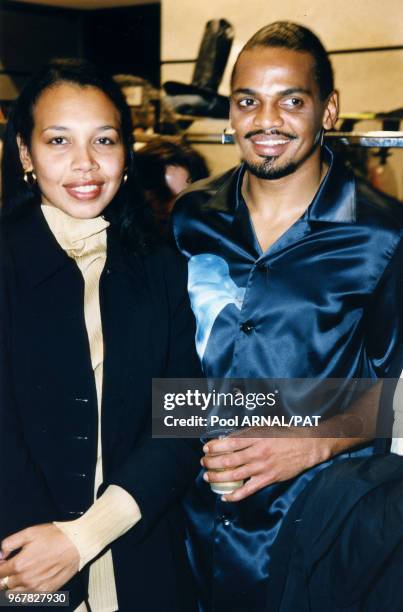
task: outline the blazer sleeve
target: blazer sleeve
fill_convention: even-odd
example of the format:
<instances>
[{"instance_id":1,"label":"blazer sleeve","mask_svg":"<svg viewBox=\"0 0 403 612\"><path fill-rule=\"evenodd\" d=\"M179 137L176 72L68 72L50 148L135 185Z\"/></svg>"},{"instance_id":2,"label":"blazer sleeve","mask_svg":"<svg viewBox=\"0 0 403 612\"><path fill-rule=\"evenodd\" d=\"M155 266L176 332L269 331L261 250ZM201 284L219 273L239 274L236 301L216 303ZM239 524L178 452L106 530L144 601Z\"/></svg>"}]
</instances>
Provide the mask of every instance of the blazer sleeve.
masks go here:
<instances>
[{"instance_id":1,"label":"blazer sleeve","mask_svg":"<svg viewBox=\"0 0 403 612\"><path fill-rule=\"evenodd\" d=\"M11 307L10 302L11 292L12 266L5 247L4 240L1 240L0 247L0 540L23 528L37 524L53 520L57 515L55 506L42 473L32 457L25 439L14 395L14 384L18 384L18 372L13 372L11 336L12 332Z\"/></svg>"},{"instance_id":2,"label":"blazer sleeve","mask_svg":"<svg viewBox=\"0 0 403 612\"><path fill-rule=\"evenodd\" d=\"M98 496L111 484L120 486L130 493L140 507L142 517L139 523L130 530L136 539L142 536L174 503L179 501L200 470L201 444L199 440L152 438L151 404L149 410L150 416L146 431L128 458L99 489ZM165 271L165 290L168 294L169 310L169 328L168 351L164 376L168 378L199 378L203 376L195 348L195 323L186 288L187 278L187 268L184 259L167 248L164 259Z\"/></svg>"}]
</instances>

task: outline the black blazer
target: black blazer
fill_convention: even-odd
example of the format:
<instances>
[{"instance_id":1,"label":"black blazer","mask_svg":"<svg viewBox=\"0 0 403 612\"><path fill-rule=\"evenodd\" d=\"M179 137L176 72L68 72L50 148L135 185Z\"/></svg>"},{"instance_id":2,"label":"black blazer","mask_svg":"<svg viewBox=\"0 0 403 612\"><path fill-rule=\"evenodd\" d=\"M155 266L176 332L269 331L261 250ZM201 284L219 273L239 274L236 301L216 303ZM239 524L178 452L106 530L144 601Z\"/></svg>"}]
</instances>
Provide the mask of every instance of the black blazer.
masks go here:
<instances>
[{"instance_id":1,"label":"black blazer","mask_svg":"<svg viewBox=\"0 0 403 612\"><path fill-rule=\"evenodd\" d=\"M179 501L199 469L199 447L190 441L151 438L151 377L198 377L200 372L194 345L194 323L186 292L186 268L178 255L164 246L146 258L125 253L113 228L108 228L107 259L100 283L100 296L105 352L103 380L102 435L104 481L99 494L110 484L120 485L134 496L141 509L142 521L112 545L112 549L120 610L189 612L194 606L192 584L184 547L184 531ZM71 520L83 513L92 504L97 444L97 399L83 312L84 284L80 270L60 247L49 229L40 209L34 208L16 220L3 223L2 233L1 342L1 405L0 538L27 526L53 520ZM87 591L84 572L69 583L71 604L73 609Z\"/></svg>"},{"instance_id":2,"label":"black blazer","mask_svg":"<svg viewBox=\"0 0 403 612\"><path fill-rule=\"evenodd\" d=\"M268 585L266 610L272 612L379 612L383 610L390 612L401 612L403 608L402 572L403 562L403 496L402 492L403 472L403 457L393 454L382 457L371 457L342 460L319 472L307 486L291 508L280 530L276 547L271 564L272 570Z\"/></svg>"}]
</instances>

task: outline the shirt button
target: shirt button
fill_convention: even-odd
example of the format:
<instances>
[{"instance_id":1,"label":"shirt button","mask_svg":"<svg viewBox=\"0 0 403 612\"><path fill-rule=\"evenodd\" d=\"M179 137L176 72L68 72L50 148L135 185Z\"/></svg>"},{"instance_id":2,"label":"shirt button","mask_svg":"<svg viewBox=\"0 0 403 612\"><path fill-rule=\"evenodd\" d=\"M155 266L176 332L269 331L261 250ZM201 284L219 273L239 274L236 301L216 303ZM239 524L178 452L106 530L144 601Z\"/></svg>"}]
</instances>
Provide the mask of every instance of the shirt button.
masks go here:
<instances>
[{"instance_id":1,"label":"shirt button","mask_svg":"<svg viewBox=\"0 0 403 612\"><path fill-rule=\"evenodd\" d=\"M223 515L222 517L221 515L221 520L224 526L229 526L231 523L230 519L225 515Z\"/></svg>"},{"instance_id":2,"label":"shirt button","mask_svg":"<svg viewBox=\"0 0 403 612\"><path fill-rule=\"evenodd\" d=\"M242 330L245 334L249 334L253 331L254 327L252 321L249 320L244 322L240 325L241 332Z\"/></svg>"}]
</instances>

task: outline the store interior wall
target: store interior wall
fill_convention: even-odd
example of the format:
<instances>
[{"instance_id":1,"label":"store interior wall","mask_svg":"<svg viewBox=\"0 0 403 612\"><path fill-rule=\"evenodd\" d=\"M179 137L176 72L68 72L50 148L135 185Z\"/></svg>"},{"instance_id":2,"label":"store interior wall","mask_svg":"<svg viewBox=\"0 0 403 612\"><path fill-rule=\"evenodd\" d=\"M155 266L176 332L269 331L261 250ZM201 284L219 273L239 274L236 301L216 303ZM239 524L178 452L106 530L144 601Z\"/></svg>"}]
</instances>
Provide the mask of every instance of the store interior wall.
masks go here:
<instances>
[{"instance_id":1,"label":"store interior wall","mask_svg":"<svg viewBox=\"0 0 403 612\"><path fill-rule=\"evenodd\" d=\"M399 0L336 0L286 0L282 2L263 0L210 0L201 3L191 0L162 0L162 41L161 48L162 70L162 81L173 80L190 83L195 61L206 22L211 19L225 18L234 26L235 34L234 43L220 90L224 94L228 94L230 71L237 55L248 38L261 27L276 20L290 20L303 24L315 31L331 54L331 58L335 73L336 85L340 93L342 113L367 111L384 112L403 107L403 2ZM230 163L237 164L238 157L235 147L202 146L201 148L208 157L213 171L224 170ZM403 151L394 150L391 161L399 183L399 196L403 199ZM367 122L356 125L360 131L383 129L379 123ZM196 128L218 131L223 127L222 122L208 122Z\"/></svg>"},{"instance_id":2,"label":"store interior wall","mask_svg":"<svg viewBox=\"0 0 403 612\"><path fill-rule=\"evenodd\" d=\"M51 59L57 57L73 57L89 59L103 65L105 69L112 73L130 73L146 78L158 86L160 79L160 6L158 2L150 4L93 10L89 11L15 2L0 2L0 100L13 100L27 76Z\"/></svg>"},{"instance_id":3,"label":"store interior wall","mask_svg":"<svg viewBox=\"0 0 403 612\"><path fill-rule=\"evenodd\" d=\"M61 2L52 7L34 3L30 4L0 0L0 100L12 100L29 74L51 58L64 56L83 57L99 62L112 72L125 72L148 78L155 86L168 80L190 83L206 21L216 18L226 18L234 27L236 37L220 89L221 93L228 94L230 72L238 52L249 37L262 26L275 20L288 19L307 25L319 35L330 53L340 94L342 112L385 111L403 107L403 4L401 0L336 0L286 0L282 3L265 0L208 0L201 2L190 0L165 0L151 4L130 6L120 6L117 0L115 8L84 10L60 8ZM206 156L213 174L224 170L240 161L236 146L200 145L199 150ZM228 121L204 120L194 122L189 131L219 134ZM391 164L399 183L399 197L403 200L403 150L393 150ZM362 122L355 127L361 131L382 129L378 122Z\"/></svg>"},{"instance_id":4,"label":"store interior wall","mask_svg":"<svg viewBox=\"0 0 403 612\"><path fill-rule=\"evenodd\" d=\"M81 52L80 47L80 12L44 8L40 6L29 6L4 2L0 6L0 100L14 100L27 76L52 57L79 57Z\"/></svg>"}]
</instances>

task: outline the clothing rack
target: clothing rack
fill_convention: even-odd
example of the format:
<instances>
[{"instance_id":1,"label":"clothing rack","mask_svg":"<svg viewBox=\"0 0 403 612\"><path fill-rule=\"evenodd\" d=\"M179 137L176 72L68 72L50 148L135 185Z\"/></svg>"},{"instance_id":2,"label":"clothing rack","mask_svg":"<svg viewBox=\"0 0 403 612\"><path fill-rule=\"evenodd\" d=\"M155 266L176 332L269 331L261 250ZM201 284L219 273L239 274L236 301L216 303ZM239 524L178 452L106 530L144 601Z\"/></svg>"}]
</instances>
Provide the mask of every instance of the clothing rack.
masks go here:
<instances>
[{"instance_id":1,"label":"clothing rack","mask_svg":"<svg viewBox=\"0 0 403 612\"><path fill-rule=\"evenodd\" d=\"M403 131L391 131L389 132L329 132L325 134L325 141L339 141L344 145L365 147L370 148L403 148ZM190 144L204 144L221 145L234 144L234 138L232 134L225 134L223 143L222 134L216 133L192 132L183 134L179 136L166 136L158 134L148 134L142 133L136 130L135 138L136 142L143 143L151 142L157 138L162 138L174 142L186 142Z\"/></svg>"}]
</instances>

